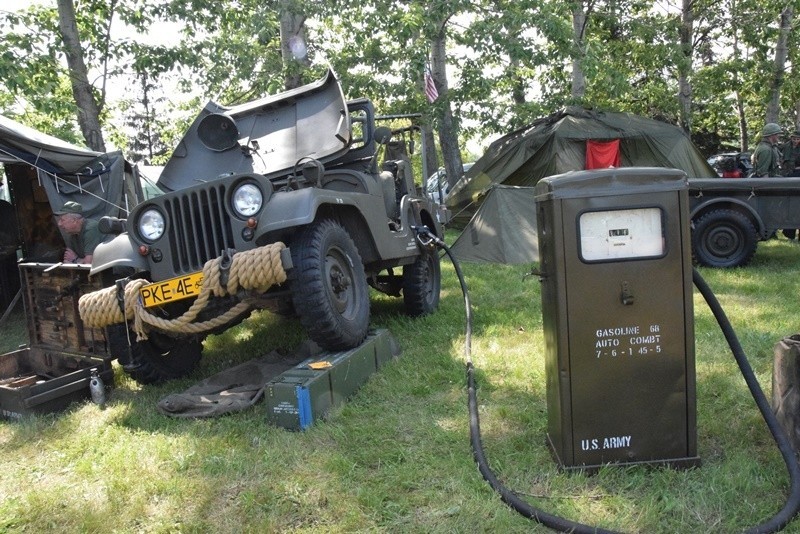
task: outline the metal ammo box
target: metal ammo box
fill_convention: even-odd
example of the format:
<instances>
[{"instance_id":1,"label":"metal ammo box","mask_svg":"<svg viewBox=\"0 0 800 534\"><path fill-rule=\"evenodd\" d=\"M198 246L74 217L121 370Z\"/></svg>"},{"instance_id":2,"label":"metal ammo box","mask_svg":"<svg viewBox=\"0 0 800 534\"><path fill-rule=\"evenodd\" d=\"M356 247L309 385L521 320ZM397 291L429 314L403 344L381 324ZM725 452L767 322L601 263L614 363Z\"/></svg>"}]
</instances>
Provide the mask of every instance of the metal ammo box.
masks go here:
<instances>
[{"instance_id":1,"label":"metal ammo box","mask_svg":"<svg viewBox=\"0 0 800 534\"><path fill-rule=\"evenodd\" d=\"M341 404L364 384L368 378L400 352L395 340L386 329L380 329L371 332L359 347L344 352L325 352L307 359L268 382L265 391L267 410L267 418L270 423L290 430L304 430L312 425L314 421L326 416L331 409Z\"/></svg>"},{"instance_id":2,"label":"metal ammo box","mask_svg":"<svg viewBox=\"0 0 800 534\"><path fill-rule=\"evenodd\" d=\"M89 265L75 265L23 263L19 266L29 338L29 346L0 355L0 416L15 419L34 413L45 413L65 409L70 402L91 398L89 384L92 370L96 369L99 376L107 386L113 384L113 373L104 330L85 327L79 316L78 301L81 295L102 288L99 280L89 280Z\"/></svg>"}]
</instances>

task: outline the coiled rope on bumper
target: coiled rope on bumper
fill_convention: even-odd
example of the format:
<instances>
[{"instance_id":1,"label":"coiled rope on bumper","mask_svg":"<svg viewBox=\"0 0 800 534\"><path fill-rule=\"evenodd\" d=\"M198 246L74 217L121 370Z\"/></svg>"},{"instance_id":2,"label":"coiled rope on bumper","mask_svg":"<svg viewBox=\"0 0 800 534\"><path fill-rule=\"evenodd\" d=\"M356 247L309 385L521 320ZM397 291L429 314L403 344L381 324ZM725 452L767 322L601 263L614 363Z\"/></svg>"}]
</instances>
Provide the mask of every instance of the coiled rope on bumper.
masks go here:
<instances>
[{"instance_id":1,"label":"coiled rope on bumper","mask_svg":"<svg viewBox=\"0 0 800 534\"><path fill-rule=\"evenodd\" d=\"M204 263L202 288L196 299L184 314L171 320L159 317L145 309L139 297L139 290L150 281L139 279L130 281L124 286L123 296L125 315L118 302L118 290L115 286L84 295L79 299L79 314L87 327L102 327L133 319L138 341L147 340L146 324L164 331L187 333L201 333L225 324L248 310L251 306L246 302L240 302L221 315L200 323L192 322L207 305L211 296L235 295L240 289L264 292L273 285L285 282L287 278L281 259L281 251L287 247L283 242L276 243L234 254L227 269L227 280L223 287L223 257L214 258Z\"/></svg>"}]
</instances>

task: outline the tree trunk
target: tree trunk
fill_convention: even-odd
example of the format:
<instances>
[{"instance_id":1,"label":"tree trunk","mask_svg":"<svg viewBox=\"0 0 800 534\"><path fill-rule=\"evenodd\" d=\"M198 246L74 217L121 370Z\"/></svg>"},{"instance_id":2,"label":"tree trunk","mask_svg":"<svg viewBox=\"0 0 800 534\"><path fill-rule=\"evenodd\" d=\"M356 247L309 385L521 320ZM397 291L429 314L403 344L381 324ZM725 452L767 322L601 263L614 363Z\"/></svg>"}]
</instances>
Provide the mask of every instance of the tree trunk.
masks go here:
<instances>
[{"instance_id":1,"label":"tree trunk","mask_svg":"<svg viewBox=\"0 0 800 534\"><path fill-rule=\"evenodd\" d=\"M422 145L425 149L422 155L423 161L422 171L423 173L422 184L427 187L427 178L439 170L439 161L435 139L435 135L433 123L433 111L427 114L426 121L421 126L421 134L423 138ZM426 82L424 73L420 73L418 81L418 89L420 94L424 95ZM413 41L420 41L420 30L413 30Z\"/></svg>"},{"instance_id":2,"label":"tree trunk","mask_svg":"<svg viewBox=\"0 0 800 534\"><path fill-rule=\"evenodd\" d=\"M744 152L749 150L749 138L746 121L744 100L739 90L741 85L741 81L738 70L734 69L732 74L733 78L735 101L735 106L738 119L738 123L740 136L740 150ZM736 0L731 0L730 5L730 11L731 15L730 20L732 25L731 30L733 38L732 49L733 60L735 64L740 64L741 54L738 37L739 31L737 22L738 18L738 9Z\"/></svg>"},{"instance_id":3,"label":"tree trunk","mask_svg":"<svg viewBox=\"0 0 800 534\"><path fill-rule=\"evenodd\" d=\"M302 85L302 73L311 65L307 52L307 44L305 30L305 15L297 12L299 4L292 0L280 0L280 30L281 52L285 75L284 84L286 90L294 89Z\"/></svg>"},{"instance_id":4,"label":"tree trunk","mask_svg":"<svg viewBox=\"0 0 800 534\"><path fill-rule=\"evenodd\" d=\"M689 78L692 68L692 61L693 49L692 45L693 35L693 0L682 0L680 40L682 55L682 59L679 69L679 92L678 96L679 104L680 125L687 134L691 134L692 118L691 114L692 100L692 88Z\"/></svg>"},{"instance_id":5,"label":"tree trunk","mask_svg":"<svg viewBox=\"0 0 800 534\"><path fill-rule=\"evenodd\" d=\"M440 26L440 33L431 41L431 66L432 76L436 85L439 95L441 115L441 121L438 129L441 151L448 182L451 186L460 178L463 172L463 167L458 140L457 127L453 118L448 92L448 84L446 74L446 48L445 25L443 22Z\"/></svg>"},{"instance_id":6,"label":"tree trunk","mask_svg":"<svg viewBox=\"0 0 800 534\"><path fill-rule=\"evenodd\" d=\"M422 126L422 134L424 137L424 145L426 148L426 152L423 156L425 164L422 171L425 173L423 181L423 185L428 185L425 182L427 178L437 171L439 166L435 142L435 138L433 128L427 124Z\"/></svg>"},{"instance_id":7,"label":"tree trunk","mask_svg":"<svg viewBox=\"0 0 800 534\"><path fill-rule=\"evenodd\" d=\"M735 92L737 113L739 119L740 141L740 148L742 152L749 151L749 137L747 129L747 124L745 114L744 100L737 88Z\"/></svg>"},{"instance_id":8,"label":"tree trunk","mask_svg":"<svg viewBox=\"0 0 800 534\"><path fill-rule=\"evenodd\" d=\"M154 157L154 146L152 128L152 123L154 118L150 108L149 89L149 84L147 72L141 72L142 94L142 100L141 102L144 109L144 125L147 147L148 158L145 162L146 164L151 165Z\"/></svg>"},{"instance_id":9,"label":"tree trunk","mask_svg":"<svg viewBox=\"0 0 800 534\"><path fill-rule=\"evenodd\" d=\"M586 89L585 76L582 67L585 55L584 35L588 17L588 13L584 11L583 2L578 2L573 11L573 41L572 64L572 82L571 95L573 100L578 101L584 98Z\"/></svg>"},{"instance_id":10,"label":"tree trunk","mask_svg":"<svg viewBox=\"0 0 800 534\"><path fill-rule=\"evenodd\" d=\"M516 106L523 106L526 102L525 90L526 88L526 81L519 74L519 70L520 60L514 56L510 61L512 84L512 100Z\"/></svg>"},{"instance_id":11,"label":"tree trunk","mask_svg":"<svg viewBox=\"0 0 800 534\"><path fill-rule=\"evenodd\" d=\"M80 128L88 147L92 150L100 152L106 151L101 128L100 115L100 108L93 94L93 88L88 79L88 71L84 60L83 51L78 32L73 0L58 0L59 30L63 43L68 65L73 95L77 106L77 117Z\"/></svg>"},{"instance_id":12,"label":"tree trunk","mask_svg":"<svg viewBox=\"0 0 800 534\"><path fill-rule=\"evenodd\" d=\"M800 131L800 101L796 101L795 103L794 118L794 127L795 131Z\"/></svg>"},{"instance_id":13,"label":"tree trunk","mask_svg":"<svg viewBox=\"0 0 800 534\"><path fill-rule=\"evenodd\" d=\"M766 122L772 122L780 124L780 94L784 79L784 73L785 65L788 54L787 42L791 31L791 27L793 16L793 8L787 5L781 13L780 28L778 39L776 45L773 76L769 82L770 90L770 97L767 104L766 117Z\"/></svg>"}]
</instances>

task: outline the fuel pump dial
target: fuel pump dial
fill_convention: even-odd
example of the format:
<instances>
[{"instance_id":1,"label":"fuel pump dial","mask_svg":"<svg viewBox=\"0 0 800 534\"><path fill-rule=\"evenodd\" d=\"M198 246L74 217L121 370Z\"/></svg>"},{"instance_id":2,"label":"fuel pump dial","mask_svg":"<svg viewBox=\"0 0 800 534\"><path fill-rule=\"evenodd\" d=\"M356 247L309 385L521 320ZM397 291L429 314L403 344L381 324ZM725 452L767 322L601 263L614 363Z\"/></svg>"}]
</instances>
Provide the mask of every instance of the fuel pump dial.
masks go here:
<instances>
[{"instance_id":1,"label":"fuel pump dial","mask_svg":"<svg viewBox=\"0 0 800 534\"><path fill-rule=\"evenodd\" d=\"M592 211L581 214L579 220L580 251L583 261L604 261L624 259L655 258L663 256L665 252L663 229L663 217L661 209L656 206L647 208L623 209L604 211Z\"/></svg>"}]
</instances>

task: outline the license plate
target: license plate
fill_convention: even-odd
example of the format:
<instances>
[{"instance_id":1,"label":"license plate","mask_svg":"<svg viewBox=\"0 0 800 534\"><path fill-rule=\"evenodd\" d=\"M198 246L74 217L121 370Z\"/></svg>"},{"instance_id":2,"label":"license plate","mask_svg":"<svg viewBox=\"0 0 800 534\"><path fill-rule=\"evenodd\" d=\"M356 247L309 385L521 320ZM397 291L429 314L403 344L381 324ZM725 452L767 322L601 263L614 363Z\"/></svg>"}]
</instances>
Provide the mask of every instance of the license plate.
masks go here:
<instances>
[{"instance_id":1,"label":"license plate","mask_svg":"<svg viewBox=\"0 0 800 534\"><path fill-rule=\"evenodd\" d=\"M203 276L202 272L194 273L177 277L160 282L147 285L140 288L140 294L144 307L149 307L161 305L187 298L197 296L202 288Z\"/></svg>"}]
</instances>

